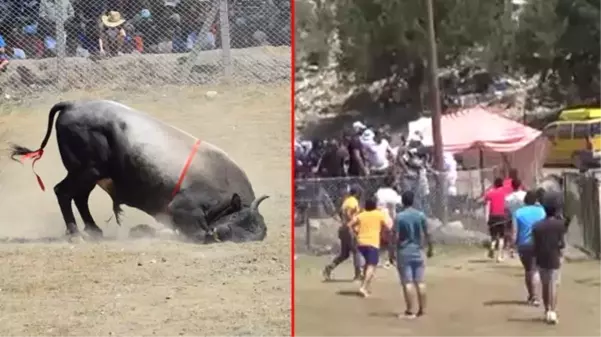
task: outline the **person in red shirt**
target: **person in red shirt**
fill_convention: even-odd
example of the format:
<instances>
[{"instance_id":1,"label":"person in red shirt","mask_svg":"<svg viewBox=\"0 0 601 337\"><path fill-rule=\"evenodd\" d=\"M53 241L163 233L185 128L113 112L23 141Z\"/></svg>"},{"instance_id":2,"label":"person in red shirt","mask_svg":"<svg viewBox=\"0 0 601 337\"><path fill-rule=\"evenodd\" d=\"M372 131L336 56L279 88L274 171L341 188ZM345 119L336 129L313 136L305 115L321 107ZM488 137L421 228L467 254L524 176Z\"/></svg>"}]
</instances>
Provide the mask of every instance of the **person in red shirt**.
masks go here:
<instances>
[{"instance_id":1,"label":"person in red shirt","mask_svg":"<svg viewBox=\"0 0 601 337\"><path fill-rule=\"evenodd\" d=\"M512 181L515 180L519 180L518 173L517 169L510 169L507 176L503 181L503 187L506 191L507 196L508 195L514 191L514 188L512 186ZM526 190L523 185L518 189L522 190Z\"/></svg>"},{"instance_id":2,"label":"person in red shirt","mask_svg":"<svg viewBox=\"0 0 601 337\"><path fill-rule=\"evenodd\" d=\"M505 205L506 190L503 185L503 178L495 178L493 188L486 192L484 198L488 215L488 226L491 240L489 250L489 257L493 259L496 250L496 257L499 262L503 260L504 240L507 225L509 220L506 214Z\"/></svg>"}]
</instances>

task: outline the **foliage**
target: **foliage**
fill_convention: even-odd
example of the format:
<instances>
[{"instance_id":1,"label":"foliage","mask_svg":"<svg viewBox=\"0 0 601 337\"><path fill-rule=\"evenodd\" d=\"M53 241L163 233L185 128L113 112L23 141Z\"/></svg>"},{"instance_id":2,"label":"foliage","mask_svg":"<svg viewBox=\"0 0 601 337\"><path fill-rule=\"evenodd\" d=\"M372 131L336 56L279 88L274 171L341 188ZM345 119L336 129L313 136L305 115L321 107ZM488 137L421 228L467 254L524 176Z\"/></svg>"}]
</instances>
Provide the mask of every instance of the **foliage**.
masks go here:
<instances>
[{"instance_id":1,"label":"foliage","mask_svg":"<svg viewBox=\"0 0 601 337\"><path fill-rule=\"evenodd\" d=\"M452 66L475 50L483 50L478 61L493 73L521 72L530 75L539 74L543 83L558 88L559 99L580 101L599 96L600 4L598 0L527 0L519 8L510 0L471 1L467 0L432 0L434 7L434 20L440 67ZM330 37L334 31L340 37L339 66L341 72L352 73L356 82L369 82L398 74L409 80L409 87L422 85L427 64L429 49L426 4L425 0L414 1L398 0L342 0L328 1L327 7L324 0L313 1L316 5L310 10L300 3L311 4L310 0L297 0L297 32L308 32L302 39L297 35L297 45L311 53L320 55L316 58L323 61L331 42Z\"/></svg>"}]
</instances>

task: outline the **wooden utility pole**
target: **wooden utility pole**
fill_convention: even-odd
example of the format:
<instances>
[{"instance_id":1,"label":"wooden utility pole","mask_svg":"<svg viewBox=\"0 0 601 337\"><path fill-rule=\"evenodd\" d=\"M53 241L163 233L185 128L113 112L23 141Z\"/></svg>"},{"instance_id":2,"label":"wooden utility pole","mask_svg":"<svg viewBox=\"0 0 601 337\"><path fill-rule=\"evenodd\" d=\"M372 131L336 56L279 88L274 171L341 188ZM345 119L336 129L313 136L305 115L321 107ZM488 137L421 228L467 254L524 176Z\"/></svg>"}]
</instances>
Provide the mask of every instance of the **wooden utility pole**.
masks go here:
<instances>
[{"instance_id":1,"label":"wooden utility pole","mask_svg":"<svg viewBox=\"0 0 601 337\"><path fill-rule=\"evenodd\" d=\"M432 131L434 154L434 166L436 172L435 206L435 216L440 219L443 224L447 223L446 208L446 199L447 191L445 182L443 156L443 146L441 130L441 105L439 89L437 50L434 23L434 19L433 0L425 0L427 4L428 20L428 31L430 47L429 67L430 71L430 83L431 103L430 107L432 116L431 120L432 124Z\"/></svg>"},{"instance_id":2,"label":"wooden utility pole","mask_svg":"<svg viewBox=\"0 0 601 337\"><path fill-rule=\"evenodd\" d=\"M436 170L440 172L443 171L443 154L441 128L441 107L438 76L438 65L436 39L435 34L434 25L433 0L426 0L428 16L428 31L430 47L429 63L430 75L431 110L432 116L432 131L434 151L434 166Z\"/></svg>"}]
</instances>

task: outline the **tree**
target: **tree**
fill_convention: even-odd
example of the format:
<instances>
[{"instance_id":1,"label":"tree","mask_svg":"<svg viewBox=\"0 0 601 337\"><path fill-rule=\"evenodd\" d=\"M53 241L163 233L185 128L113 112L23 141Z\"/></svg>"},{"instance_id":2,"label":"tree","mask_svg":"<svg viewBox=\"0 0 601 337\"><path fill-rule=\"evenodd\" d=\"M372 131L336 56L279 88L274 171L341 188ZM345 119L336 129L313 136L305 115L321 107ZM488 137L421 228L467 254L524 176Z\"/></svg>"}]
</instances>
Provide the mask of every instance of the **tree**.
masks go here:
<instances>
[{"instance_id":1,"label":"tree","mask_svg":"<svg viewBox=\"0 0 601 337\"><path fill-rule=\"evenodd\" d=\"M598 98L599 94L600 30L600 3L596 0L532 0L527 3L519 19L518 27L515 37L515 54L513 58L513 67L530 75L541 74L541 83L550 85L555 88L556 99L565 100L571 103L586 101L592 98Z\"/></svg>"}]
</instances>

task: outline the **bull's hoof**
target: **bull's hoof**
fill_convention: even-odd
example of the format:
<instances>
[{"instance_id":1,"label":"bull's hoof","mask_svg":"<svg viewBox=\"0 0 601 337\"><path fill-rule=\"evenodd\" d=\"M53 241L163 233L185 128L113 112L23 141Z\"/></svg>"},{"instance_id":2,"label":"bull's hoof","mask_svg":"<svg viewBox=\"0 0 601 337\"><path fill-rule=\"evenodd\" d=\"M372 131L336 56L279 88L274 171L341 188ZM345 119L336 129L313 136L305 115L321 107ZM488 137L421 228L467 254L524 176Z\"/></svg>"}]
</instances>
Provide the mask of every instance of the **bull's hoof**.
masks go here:
<instances>
[{"instance_id":1,"label":"bull's hoof","mask_svg":"<svg viewBox=\"0 0 601 337\"><path fill-rule=\"evenodd\" d=\"M156 237L157 232L156 229L148 225L144 224L140 224L131 228L129 232L129 237L134 239L147 238L152 238Z\"/></svg>"},{"instance_id":2,"label":"bull's hoof","mask_svg":"<svg viewBox=\"0 0 601 337\"><path fill-rule=\"evenodd\" d=\"M82 237L81 233L77 232L73 233L67 232L66 234L66 238L67 242L75 244L85 242L84 238Z\"/></svg>"},{"instance_id":3,"label":"bull's hoof","mask_svg":"<svg viewBox=\"0 0 601 337\"><path fill-rule=\"evenodd\" d=\"M90 227L86 226L84 229L85 233L87 234L87 238L94 241L101 240L103 237L103 233L101 229L99 228Z\"/></svg>"}]
</instances>

